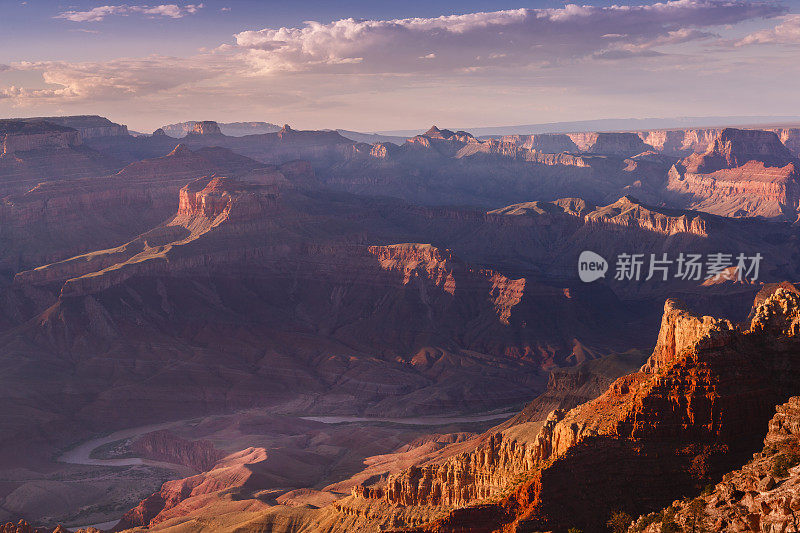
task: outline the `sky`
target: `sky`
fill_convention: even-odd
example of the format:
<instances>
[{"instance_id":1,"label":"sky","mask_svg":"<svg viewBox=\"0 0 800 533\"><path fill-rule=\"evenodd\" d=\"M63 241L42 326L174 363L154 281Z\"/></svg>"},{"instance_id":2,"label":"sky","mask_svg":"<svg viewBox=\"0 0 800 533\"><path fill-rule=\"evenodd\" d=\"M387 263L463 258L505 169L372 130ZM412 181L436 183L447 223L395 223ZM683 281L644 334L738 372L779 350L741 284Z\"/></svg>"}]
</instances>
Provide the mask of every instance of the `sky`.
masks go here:
<instances>
[{"instance_id":1,"label":"sky","mask_svg":"<svg viewBox=\"0 0 800 533\"><path fill-rule=\"evenodd\" d=\"M420 129L434 123L450 127L477 127L610 118L798 115L797 85L800 79L800 1L695 0L568 3L551 1L409 0L390 2L371 0L194 0L187 2L0 0L0 117L82 114L100 114L138 131L150 132L164 124L187 120L264 121L306 129L337 128L364 131Z\"/></svg>"}]
</instances>

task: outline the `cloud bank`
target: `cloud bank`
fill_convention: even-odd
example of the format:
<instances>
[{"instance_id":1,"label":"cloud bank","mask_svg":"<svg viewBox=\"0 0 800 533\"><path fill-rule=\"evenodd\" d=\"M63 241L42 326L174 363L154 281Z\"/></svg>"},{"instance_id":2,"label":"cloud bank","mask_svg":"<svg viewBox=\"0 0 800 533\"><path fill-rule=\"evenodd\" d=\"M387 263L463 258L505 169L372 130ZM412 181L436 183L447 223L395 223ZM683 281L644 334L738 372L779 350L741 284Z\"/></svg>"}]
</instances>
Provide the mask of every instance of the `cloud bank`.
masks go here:
<instances>
[{"instance_id":1,"label":"cloud bank","mask_svg":"<svg viewBox=\"0 0 800 533\"><path fill-rule=\"evenodd\" d=\"M308 22L302 27L246 31L236 34L236 48L247 51L252 65L257 72L321 70L333 66L358 64L359 72L411 72L428 69L460 69L480 67L544 64L618 52L649 54L653 47L705 39L714 35L700 28L739 23L748 20L778 16L785 13L785 8L773 2L750 2L719 0L676 0L652 5L601 7L571 4L555 9L522 9L437 17L388 20L365 20L345 19L326 24ZM437 60L420 62L420 58Z\"/></svg>"},{"instance_id":2,"label":"cloud bank","mask_svg":"<svg viewBox=\"0 0 800 533\"><path fill-rule=\"evenodd\" d=\"M408 122L416 112L426 123L430 117L460 117L458 123L492 123L520 121L580 119L585 117L684 114L768 113L765 104L781 110L795 100L790 85L762 83L772 77L800 76L800 67L787 51L775 49L800 42L800 15L788 14L785 6L768 0L675 0L646 5L618 6L567 5L550 9L518 9L421 18L370 20L347 18L328 23L308 22L291 27L271 27L237 32L228 43L210 42L198 53L185 57L158 55L108 60L12 62L0 65L0 109L15 115L20 107L31 108L25 113L99 112L103 109L145 109L160 121L166 115L211 107L243 120L260 112L293 120L302 117L327 127L386 128L385 117ZM121 4L61 13L59 18L79 22L97 22L113 16L181 18L203 9L203 4ZM759 31L743 31L763 19L775 19L772 27Z\"/></svg>"}]
</instances>

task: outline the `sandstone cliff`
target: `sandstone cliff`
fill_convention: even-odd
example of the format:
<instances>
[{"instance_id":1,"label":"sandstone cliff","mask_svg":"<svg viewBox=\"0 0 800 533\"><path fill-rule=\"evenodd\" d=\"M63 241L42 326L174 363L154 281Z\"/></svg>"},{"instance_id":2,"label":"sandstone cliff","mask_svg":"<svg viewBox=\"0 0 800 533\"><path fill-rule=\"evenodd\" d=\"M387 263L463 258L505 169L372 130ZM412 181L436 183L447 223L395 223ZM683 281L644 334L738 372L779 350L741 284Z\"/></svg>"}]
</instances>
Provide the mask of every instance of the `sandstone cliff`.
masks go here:
<instances>
[{"instance_id":1,"label":"sandstone cliff","mask_svg":"<svg viewBox=\"0 0 800 533\"><path fill-rule=\"evenodd\" d=\"M569 137L581 151L591 153L622 156L629 157L652 149L652 146L646 145L640 136L634 133L580 133L568 134Z\"/></svg>"},{"instance_id":2,"label":"sandstone cliff","mask_svg":"<svg viewBox=\"0 0 800 533\"><path fill-rule=\"evenodd\" d=\"M766 426L773 405L786 399L796 387L795 376L800 369L793 360L800 347L796 336L800 296L780 288L760 305L750 328L740 332L730 322L692 316L674 303L667 302L658 346L642 371L617 380L603 396L569 411L555 411L537 433L524 439L525 445L504 449L502 441L463 459L434 467L416 468L389 480L386 486L357 496L383 500L397 506L460 507L500 496L500 503L460 509L417 531L453 531L479 520L490 530L502 528L504 523L531 530L577 526L590 530L600 527L613 509L638 510L652 508L672 500L675 494L701 486L720 475L755 450L761 437L753 433L752 427ZM509 472L507 465L519 465Z\"/></svg>"},{"instance_id":3,"label":"sandstone cliff","mask_svg":"<svg viewBox=\"0 0 800 533\"><path fill-rule=\"evenodd\" d=\"M738 130L729 128L722 131L705 153L692 155L672 167L669 172L666 193L673 201L689 207L728 216L760 216L768 218L784 218L793 222L797 215L800 198L800 186L798 170L800 163L773 132L754 130Z\"/></svg>"},{"instance_id":4,"label":"sandstone cliff","mask_svg":"<svg viewBox=\"0 0 800 533\"><path fill-rule=\"evenodd\" d=\"M80 133L74 129L44 122L28 122L4 120L0 122L0 156L11 157L17 152L25 152L35 150L52 150L65 149L80 145L82 141Z\"/></svg>"}]
</instances>

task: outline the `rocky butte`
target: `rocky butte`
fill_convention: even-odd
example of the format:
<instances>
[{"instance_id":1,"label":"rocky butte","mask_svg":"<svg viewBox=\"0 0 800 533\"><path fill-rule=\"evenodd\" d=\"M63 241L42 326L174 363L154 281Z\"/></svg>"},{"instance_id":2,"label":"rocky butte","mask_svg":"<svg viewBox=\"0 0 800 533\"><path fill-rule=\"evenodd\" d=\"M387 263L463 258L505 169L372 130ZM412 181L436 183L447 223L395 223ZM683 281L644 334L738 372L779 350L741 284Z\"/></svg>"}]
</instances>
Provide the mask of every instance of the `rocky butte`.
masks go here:
<instances>
[{"instance_id":1,"label":"rocky butte","mask_svg":"<svg viewBox=\"0 0 800 533\"><path fill-rule=\"evenodd\" d=\"M221 130L219 126L216 122L212 121L201 121L195 123L188 135L215 136L222 136Z\"/></svg>"}]
</instances>

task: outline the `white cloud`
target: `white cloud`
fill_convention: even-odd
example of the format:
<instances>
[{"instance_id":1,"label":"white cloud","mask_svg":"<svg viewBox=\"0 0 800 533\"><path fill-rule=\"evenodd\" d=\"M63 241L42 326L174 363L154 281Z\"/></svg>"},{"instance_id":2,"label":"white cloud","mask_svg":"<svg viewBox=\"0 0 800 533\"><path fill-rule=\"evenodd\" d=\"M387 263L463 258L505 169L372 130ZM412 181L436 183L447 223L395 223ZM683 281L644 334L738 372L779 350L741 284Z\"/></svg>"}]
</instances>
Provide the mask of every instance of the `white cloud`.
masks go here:
<instances>
[{"instance_id":1,"label":"white cloud","mask_svg":"<svg viewBox=\"0 0 800 533\"><path fill-rule=\"evenodd\" d=\"M179 6L176 4L166 4L150 6L148 5L109 5L96 7L87 11L67 11L60 13L54 17L64 19L75 22L99 22L110 16L126 16L132 14L139 14L154 17L163 17L177 19L197 12L205 6L202 4L190 4L183 6Z\"/></svg>"},{"instance_id":2,"label":"white cloud","mask_svg":"<svg viewBox=\"0 0 800 533\"><path fill-rule=\"evenodd\" d=\"M782 22L773 28L767 29L752 33L748 35L736 44L740 46L752 44L800 44L800 14L792 14L784 17Z\"/></svg>"},{"instance_id":3,"label":"white cloud","mask_svg":"<svg viewBox=\"0 0 800 533\"><path fill-rule=\"evenodd\" d=\"M624 45L630 53L638 47L643 51L659 46L709 38L712 34L703 28L784 14L785 8L771 2L751 2L732 0L674 0L650 5L601 7L569 4L562 8L546 9L522 9L443 16L435 18L416 18L389 20L369 20L343 19L326 24L310 21L299 27L270 28L236 33L236 46L247 53L254 70L261 74L279 71L326 71L333 65L347 64L347 58L361 58L359 72L413 72L421 68L449 69L456 71L484 66L473 64L476 57L491 59L494 66L520 66L573 59L617 51ZM417 60L428 55L431 49L436 50L437 62L426 67Z\"/></svg>"}]
</instances>

